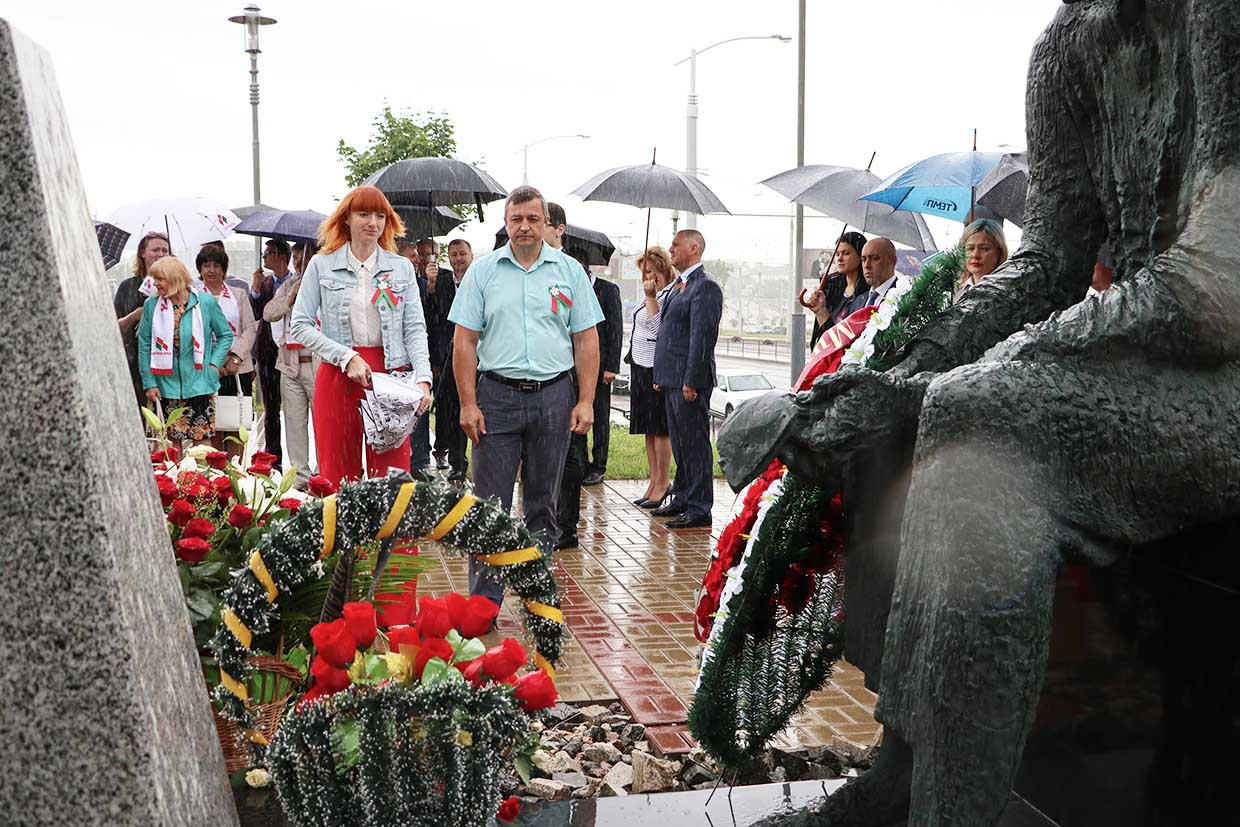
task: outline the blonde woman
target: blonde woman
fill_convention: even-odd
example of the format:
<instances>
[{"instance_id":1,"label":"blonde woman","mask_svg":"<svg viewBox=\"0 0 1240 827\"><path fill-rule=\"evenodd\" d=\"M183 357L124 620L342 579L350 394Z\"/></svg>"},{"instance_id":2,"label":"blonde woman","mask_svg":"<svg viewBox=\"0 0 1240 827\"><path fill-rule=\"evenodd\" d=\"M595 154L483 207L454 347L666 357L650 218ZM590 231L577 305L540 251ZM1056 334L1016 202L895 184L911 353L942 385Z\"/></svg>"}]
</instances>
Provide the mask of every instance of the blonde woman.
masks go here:
<instances>
[{"instance_id":1,"label":"blonde woman","mask_svg":"<svg viewBox=\"0 0 1240 827\"><path fill-rule=\"evenodd\" d=\"M191 289L191 276L184 263L169 255L148 268L157 292L145 301L138 334L139 370L147 402L161 402L165 414L176 408L186 408L185 414L169 427L168 436L175 442L188 439L199 445L209 445L214 437L214 394L218 392L220 375L234 338L233 332L220 306L208 292L196 293Z\"/></svg>"},{"instance_id":2,"label":"blonde woman","mask_svg":"<svg viewBox=\"0 0 1240 827\"><path fill-rule=\"evenodd\" d=\"M980 219L967 226L962 237L966 253L966 268L953 293L953 303L959 301L969 289L994 272L1008 257L1008 248L1001 224L991 219Z\"/></svg>"},{"instance_id":3,"label":"blonde woman","mask_svg":"<svg viewBox=\"0 0 1240 827\"><path fill-rule=\"evenodd\" d=\"M642 275L643 302L634 313L630 349L625 361L632 366L630 389L630 434L644 434L649 471L649 482L644 495L632 502L640 507L650 509L658 507L666 497L669 486L671 448L665 404L661 394L653 388L653 362L662 309L667 290L676 277L668 252L660 247L650 247L637 261Z\"/></svg>"}]
</instances>

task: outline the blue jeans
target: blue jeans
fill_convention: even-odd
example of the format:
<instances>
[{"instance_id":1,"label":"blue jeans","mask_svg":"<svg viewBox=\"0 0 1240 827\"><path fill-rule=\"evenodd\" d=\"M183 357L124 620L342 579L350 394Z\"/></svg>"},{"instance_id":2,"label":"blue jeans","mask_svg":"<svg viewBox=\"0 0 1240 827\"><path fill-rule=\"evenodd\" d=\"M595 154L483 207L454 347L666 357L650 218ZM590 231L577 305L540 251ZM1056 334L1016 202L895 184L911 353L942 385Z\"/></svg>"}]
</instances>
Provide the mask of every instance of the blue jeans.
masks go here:
<instances>
[{"instance_id":1,"label":"blue jeans","mask_svg":"<svg viewBox=\"0 0 1240 827\"><path fill-rule=\"evenodd\" d=\"M511 509L514 486L520 468L524 522L545 554L549 554L559 539L557 512L559 489L569 443L572 410L577 400L577 390L571 375L539 391L528 393L479 375L477 390L477 403L484 416L486 432L473 449L472 469L475 494L481 498L498 496L505 509ZM496 570L470 557L470 594L482 594L498 604L503 600L503 584Z\"/></svg>"}]
</instances>

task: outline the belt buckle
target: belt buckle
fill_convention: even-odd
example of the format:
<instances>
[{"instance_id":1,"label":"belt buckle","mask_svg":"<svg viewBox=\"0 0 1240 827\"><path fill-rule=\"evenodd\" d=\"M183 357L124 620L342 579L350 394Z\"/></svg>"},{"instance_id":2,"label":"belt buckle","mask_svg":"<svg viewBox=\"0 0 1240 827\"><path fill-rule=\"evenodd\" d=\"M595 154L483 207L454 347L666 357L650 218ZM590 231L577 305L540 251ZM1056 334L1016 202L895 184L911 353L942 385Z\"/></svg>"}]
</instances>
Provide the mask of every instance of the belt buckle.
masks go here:
<instances>
[{"instance_id":1,"label":"belt buckle","mask_svg":"<svg viewBox=\"0 0 1240 827\"><path fill-rule=\"evenodd\" d=\"M518 389L523 392L537 392L540 388L540 383L536 381L520 380L517 384Z\"/></svg>"}]
</instances>

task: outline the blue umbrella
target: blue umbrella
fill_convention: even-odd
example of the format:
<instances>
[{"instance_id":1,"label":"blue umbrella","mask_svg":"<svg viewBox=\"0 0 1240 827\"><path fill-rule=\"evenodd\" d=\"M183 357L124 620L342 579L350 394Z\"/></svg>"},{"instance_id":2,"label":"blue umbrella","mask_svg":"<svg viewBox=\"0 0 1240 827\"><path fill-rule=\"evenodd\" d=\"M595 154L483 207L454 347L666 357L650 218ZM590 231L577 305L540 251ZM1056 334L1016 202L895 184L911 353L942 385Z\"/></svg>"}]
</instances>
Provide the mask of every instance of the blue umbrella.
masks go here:
<instances>
[{"instance_id":1,"label":"blue umbrella","mask_svg":"<svg viewBox=\"0 0 1240 827\"><path fill-rule=\"evenodd\" d=\"M295 242L312 243L317 241L321 224L327 219L326 215L311 211L260 210L244 218L234 229L235 233Z\"/></svg>"},{"instance_id":2,"label":"blue umbrella","mask_svg":"<svg viewBox=\"0 0 1240 827\"><path fill-rule=\"evenodd\" d=\"M975 206L976 189L1007 156L1003 153L973 152L957 152L937 155L922 160L908 166L886 179L860 199L885 204L896 210L903 210L938 216L964 223Z\"/></svg>"}]
</instances>

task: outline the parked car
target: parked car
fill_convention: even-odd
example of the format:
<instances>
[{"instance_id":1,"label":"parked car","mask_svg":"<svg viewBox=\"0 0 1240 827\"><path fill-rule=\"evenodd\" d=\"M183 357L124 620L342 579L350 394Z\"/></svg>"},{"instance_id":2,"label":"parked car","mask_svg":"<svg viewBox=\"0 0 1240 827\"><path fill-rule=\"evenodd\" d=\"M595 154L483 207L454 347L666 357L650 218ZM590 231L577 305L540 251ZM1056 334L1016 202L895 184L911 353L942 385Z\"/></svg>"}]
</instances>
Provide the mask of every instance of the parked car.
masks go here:
<instances>
[{"instance_id":1,"label":"parked car","mask_svg":"<svg viewBox=\"0 0 1240 827\"><path fill-rule=\"evenodd\" d=\"M776 390L768 378L760 373L723 371L719 373L717 386L711 396L710 406L712 414L726 419L741 402Z\"/></svg>"}]
</instances>

